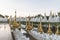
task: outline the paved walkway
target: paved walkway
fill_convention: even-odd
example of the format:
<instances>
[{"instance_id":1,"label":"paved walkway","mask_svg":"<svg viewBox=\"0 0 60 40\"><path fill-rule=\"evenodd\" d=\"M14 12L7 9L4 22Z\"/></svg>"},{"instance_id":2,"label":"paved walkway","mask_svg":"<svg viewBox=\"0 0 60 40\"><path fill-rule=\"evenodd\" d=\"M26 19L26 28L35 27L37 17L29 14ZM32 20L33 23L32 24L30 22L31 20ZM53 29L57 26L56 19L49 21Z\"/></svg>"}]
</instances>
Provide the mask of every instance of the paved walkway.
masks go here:
<instances>
[{"instance_id":1,"label":"paved walkway","mask_svg":"<svg viewBox=\"0 0 60 40\"><path fill-rule=\"evenodd\" d=\"M25 36L30 38L30 40L37 40L29 34L28 33L24 35L27 35Z\"/></svg>"},{"instance_id":2,"label":"paved walkway","mask_svg":"<svg viewBox=\"0 0 60 40\"><path fill-rule=\"evenodd\" d=\"M12 40L11 31L9 25L7 24L3 25L5 24L0 24L0 40Z\"/></svg>"}]
</instances>

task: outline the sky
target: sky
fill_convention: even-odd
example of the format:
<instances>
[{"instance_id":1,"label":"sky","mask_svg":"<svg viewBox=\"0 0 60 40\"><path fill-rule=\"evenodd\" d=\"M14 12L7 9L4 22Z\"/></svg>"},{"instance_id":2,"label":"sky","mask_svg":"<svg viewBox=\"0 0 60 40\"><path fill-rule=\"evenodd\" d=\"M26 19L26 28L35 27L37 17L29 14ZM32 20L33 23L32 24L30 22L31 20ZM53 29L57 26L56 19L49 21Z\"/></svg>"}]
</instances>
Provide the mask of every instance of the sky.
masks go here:
<instances>
[{"instance_id":1,"label":"sky","mask_svg":"<svg viewBox=\"0 0 60 40\"><path fill-rule=\"evenodd\" d=\"M12 16L10 15L14 16L15 14L15 9L17 13L17 15L16 13L17 17L21 16L19 17L26 17L30 15L30 16L34 16L40 14L44 15L45 12L47 16L48 14L49 16L50 12L51 12L55 14L58 14L56 13L60 11L60 7L59 3L60 5L60 0L0 0L0 14L5 15L7 15Z\"/></svg>"}]
</instances>

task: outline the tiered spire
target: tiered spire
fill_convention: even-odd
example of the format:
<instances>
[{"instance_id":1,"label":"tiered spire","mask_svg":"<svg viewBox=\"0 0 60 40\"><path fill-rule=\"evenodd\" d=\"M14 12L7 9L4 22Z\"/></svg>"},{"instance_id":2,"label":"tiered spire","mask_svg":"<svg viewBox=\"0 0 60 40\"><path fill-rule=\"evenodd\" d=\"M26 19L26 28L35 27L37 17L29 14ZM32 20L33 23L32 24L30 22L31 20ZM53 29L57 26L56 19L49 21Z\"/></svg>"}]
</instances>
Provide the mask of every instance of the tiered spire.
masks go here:
<instances>
[{"instance_id":1,"label":"tiered spire","mask_svg":"<svg viewBox=\"0 0 60 40\"><path fill-rule=\"evenodd\" d=\"M16 10L15 12L15 22L16 20Z\"/></svg>"},{"instance_id":2,"label":"tiered spire","mask_svg":"<svg viewBox=\"0 0 60 40\"><path fill-rule=\"evenodd\" d=\"M16 10L15 13L15 18L13 24L13 28L15 29L19 27L19 25L16 20Z\"/></svg>"},{"instance_id":3,"label":"tiered spire","mask_svg":"<svg viewBox=\"0 0 60 40\"><path fill-rule=\"evenodd\" d=\"M49 22L48 30L47 33L50 34L52 34L51 28L49 27L51 27Z\"/></svg>"},{"instance_id":4,"label":"tiered spire","mask_svg":"<svg viewBox=\"0 0 60 40\"><path fill-rule=\"evenodd\" d=\"M38 31L42 33L43 33L42 25L40 21L40 24L38 26Z\"/></svg>"},{"instance_id":5,"label":"tiered spire","mask_svg":"<svg viewBox=\"0 0 60 40\"><path fill-rule=\"evenodd\" d=\"M29 32L32 28L32 26L30 26L30 16L28 16L28 21L26 23L26 30Z\"/></svg>"},{"instance_id":6,"label":"tiered spire","mask_svg":"<svg viewBox=\"0 0 60 40\"><path fill-rule=\"evenodd\" d=\"M59 35L59 30L57 25L57 27L56 34Z\"/></svg>"},{"instance_id":7,"label":"tiered spire","mask_svg":"<svg viewBox=\"0 0 60 40\"><path fill-rule=\"evenodd\" d=\"M42 27L41 18L40 19L40 24L38 26L38 31L42 33L43 31Z\"/></svg>"}]
</instances>

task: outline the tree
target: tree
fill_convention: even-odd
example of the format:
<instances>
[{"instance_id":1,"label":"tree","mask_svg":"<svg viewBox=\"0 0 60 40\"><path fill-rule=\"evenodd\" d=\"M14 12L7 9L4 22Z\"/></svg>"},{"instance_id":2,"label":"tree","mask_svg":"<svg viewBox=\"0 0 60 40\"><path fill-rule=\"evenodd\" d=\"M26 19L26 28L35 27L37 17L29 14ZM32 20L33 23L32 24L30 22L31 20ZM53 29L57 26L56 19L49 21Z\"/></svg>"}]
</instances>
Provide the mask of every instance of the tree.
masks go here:
<instances>
[{"instance_id":1,"label":"tree","mask_svg":"<svg viewBox=\"0 0 60 40\"><path fill-rule=\"evenodd\" d=\"M6 15L4 16L7 18L10 16Z\"/></svg>"},{"instance_id":2,"label":"tree","mask_svg":"<svg viewBox=\"0 0 60 40\"><path fill-rule=\"evenodd\" d=\"M0 14L0 17L4 18L4 16Z\"/></svg>"},{"instance_id":3,"label":"tree","mask_svg":"<svg viewBox=\"0 0 60 40\"><path fill-rule=\"evenodd\" d=\"M58 16L60 17L60 12L58 12Z\"/></svg>"}]
</instances>

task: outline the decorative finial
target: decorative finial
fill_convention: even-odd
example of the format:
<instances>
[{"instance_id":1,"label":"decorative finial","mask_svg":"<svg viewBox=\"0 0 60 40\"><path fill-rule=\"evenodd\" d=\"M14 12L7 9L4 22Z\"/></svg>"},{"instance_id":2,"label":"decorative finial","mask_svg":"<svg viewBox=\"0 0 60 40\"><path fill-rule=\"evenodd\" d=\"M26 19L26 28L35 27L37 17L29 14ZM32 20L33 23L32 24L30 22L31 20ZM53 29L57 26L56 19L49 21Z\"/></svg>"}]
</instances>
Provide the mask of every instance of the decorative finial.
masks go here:
<instances>
[{"instance_id":1,"label":"decorative finial","mask_svg":"<svg viewBox=\"0 0 60 40\"><path fill-rule=\"evenodd\" d=\"M28 15L28 20L26 24L26 29L28 33L32 28L30 25L30 17Z\"/></svg>"},{"instance_id":2,"label":"decorative finial","mask_svg":"<svg viewBox=\"0 0 60 40\"><path fill-rule=\"evenodd\" d=\"M17 23L16 18L16 10L15 12L15 18L13 24L13 28L14 30L19 27L19 23Z\"/></svg>"},{"instance_id":3,"label":"decorative finial","mask_svg":"<svg viewBox=\"0 0 60 40\"><path fill-rule=\"evenodd\" d=\"M16 9L15 11L15 21L16 19Z\"/></svg>"},{"instance_id":4,"label":"decorative finial","mask_svg":"<svg viewBox=\"0 0 60 40\"><path fill-rule=\"evenodd\" d=\"M49 27L51 27L49 22L48 30L47 33L50 34L52 34L51 28Z\"/></svg>"},{"instance_id":5,"label":"decorative finial","mask_svg":"<svg viewBox=\"0 0 60 40\"><path fill-rule=\"evenodd\" d=\"M41 33L43 33L42 24L40 20L40 24L38 26L38 31Z\"/></svg>"},{"instance_id":6,"label":"decorative finial","mask_svg":"<svg viewBox=\"0 0 60 40\"><path fill-rule=\"evenodd\" d=\"M57 27L56 34L59 35L59 30L57 25Z\"/></svg>"}]
</instances>

